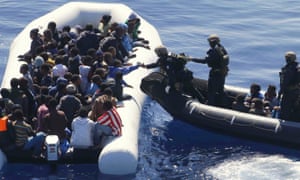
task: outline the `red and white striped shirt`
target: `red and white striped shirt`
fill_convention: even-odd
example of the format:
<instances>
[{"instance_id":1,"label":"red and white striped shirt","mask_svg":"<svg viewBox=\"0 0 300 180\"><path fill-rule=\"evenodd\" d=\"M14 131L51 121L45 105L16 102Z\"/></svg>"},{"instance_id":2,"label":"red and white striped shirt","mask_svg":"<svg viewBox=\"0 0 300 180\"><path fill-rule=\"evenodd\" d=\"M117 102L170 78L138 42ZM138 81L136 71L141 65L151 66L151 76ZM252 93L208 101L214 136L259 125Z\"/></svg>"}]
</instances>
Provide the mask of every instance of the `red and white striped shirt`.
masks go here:
<instances>
[{"instance_id":1,"label":"red and white striped shirt","mask_svg":"<svg viewBox=\"0 0 300 180\"><path fill-rule=\"evenodd\" d=\"M115 107L113 107L113 108L107 111L100 116L96 121L102 125L108 125L112 130L112 134L116 136L120 136L122 135L122 131L121 126L122 128L122 122L120 117Z\"/></svg>"}]
</instances>

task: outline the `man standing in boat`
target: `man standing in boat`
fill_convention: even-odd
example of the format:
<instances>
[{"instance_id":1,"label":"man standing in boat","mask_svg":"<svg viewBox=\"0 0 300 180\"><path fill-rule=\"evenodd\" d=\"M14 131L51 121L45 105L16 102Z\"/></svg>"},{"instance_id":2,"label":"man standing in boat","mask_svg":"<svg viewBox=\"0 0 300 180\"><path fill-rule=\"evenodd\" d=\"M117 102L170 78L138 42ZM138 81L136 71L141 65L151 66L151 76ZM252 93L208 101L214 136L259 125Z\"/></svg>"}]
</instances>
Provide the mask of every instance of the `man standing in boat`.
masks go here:
<instances>
[{"instance_id":1,"label":"man standing in boat","mask_svg":"<svg viewBox=\"0 0 300 180\"><path fill-rule=\"evenodd\" d=\"M299 94L300 69L298 63L297 61L296 63L296 53L292 51L289 51L285 53L286 66L282 67L280 74L279 72L280 78L280 89L278 97L280 99L281 97L280 109L280 113L279 118L287 120L291 120L296 121L299 116L297 116L297 111L298 107L297 102Z\"/></svg>"},{"instance_id":2,"label":"man standing in boat","mask_svg":"<svg viewBox=\"0 0 300 180\"><path fill-rule=\"evenodd\" d=\"M224 92L225 77L226 77L229 70L228 67L229 61L229 57L227 52L224 47L220 44L220 39L217 34L213 34L208 37L208 41L210 46L210 48L207 52L207 56L203 59L199 58L190 58L191 61L198 63L207 64L211 69L209 73L208 84L208 100L207 104L210 105L223 106Z\"/></svg>"},{"instance_id":3,"label":"man standing in boat","mask_svg":"<svg viewBox=\"0 0 300 180\"><path fill-rule=\"evenodd\" d=\"M186 93L196 98L201 102L204 102L204 98L200 91L196 88L194 87L192 82L193 78L193 73L189 70L187 69L185 65L189 59L184 55L180 54L178 55L174 53L170 53L166 47L162 46L159 46L155 48L155 52L159 58L156 62L148 64L147 65L143 64L140 66L149 69L153 68L160 67L160 72L166 75L167 75L168 79L168 93L171 91L175 92Z\"/></svg>"}]
</instances>

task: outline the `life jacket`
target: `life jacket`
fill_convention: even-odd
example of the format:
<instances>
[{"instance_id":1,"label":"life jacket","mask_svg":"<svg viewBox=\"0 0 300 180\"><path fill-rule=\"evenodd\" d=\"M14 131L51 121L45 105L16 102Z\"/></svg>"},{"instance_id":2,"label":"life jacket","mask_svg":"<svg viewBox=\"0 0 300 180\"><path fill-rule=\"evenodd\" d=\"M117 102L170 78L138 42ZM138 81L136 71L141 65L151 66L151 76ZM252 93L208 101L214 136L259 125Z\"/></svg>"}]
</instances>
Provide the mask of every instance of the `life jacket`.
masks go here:
<instances>
[{"instance_id":1,"label":"life jacket","mask_svg":"<svg viewBox=\"0 0 300 180\"><path fill-rule=\"evenodd\" d=\"M8 117L6 116L4 116L0 118L0 132L6 132L8 130L7 125L8 121Z\"/></svg>"}]
</instances>

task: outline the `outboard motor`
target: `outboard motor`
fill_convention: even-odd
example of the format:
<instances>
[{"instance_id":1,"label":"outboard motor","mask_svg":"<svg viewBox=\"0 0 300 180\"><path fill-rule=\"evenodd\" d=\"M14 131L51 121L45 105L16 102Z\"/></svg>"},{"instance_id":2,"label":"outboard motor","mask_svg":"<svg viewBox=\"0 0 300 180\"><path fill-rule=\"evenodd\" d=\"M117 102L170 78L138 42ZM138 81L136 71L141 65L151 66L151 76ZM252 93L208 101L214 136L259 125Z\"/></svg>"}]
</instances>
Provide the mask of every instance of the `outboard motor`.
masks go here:
<instances>
[{"instance_id":1,"label":"outboard motor","mask_svg":"<svg viewBox=\"0 0 300 180\"><path fill-rule=\"evenodd\" d=\"M47 135L46 140L45 138L45 143L47 152L46 157L47 161L57 161L59 158L61 153L60 152L60 143L59 139L57 135Z\"/></svg>"}]
</instances>

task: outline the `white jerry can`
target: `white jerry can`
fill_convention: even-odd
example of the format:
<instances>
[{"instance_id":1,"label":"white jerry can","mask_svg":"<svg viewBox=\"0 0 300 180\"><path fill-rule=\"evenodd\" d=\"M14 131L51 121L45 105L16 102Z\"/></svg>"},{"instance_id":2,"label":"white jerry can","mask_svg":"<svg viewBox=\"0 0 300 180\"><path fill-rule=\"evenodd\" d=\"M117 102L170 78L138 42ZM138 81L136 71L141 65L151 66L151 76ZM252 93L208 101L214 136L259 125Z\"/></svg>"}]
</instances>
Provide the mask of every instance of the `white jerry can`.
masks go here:
<instances>
[{"instance_id":1,"label":"white jerry can","mask_svg":"<svg viewBox=\"0 0 300 180\"><path fill-rule=\"evenodd\" d=\"M47 151L47 160L50 161L57 161L59 158L59 153L60 155L59 148L60 144L59 139L57 135L47 135L45 141L45 143Z\"/></svg>"}]
</instances>

